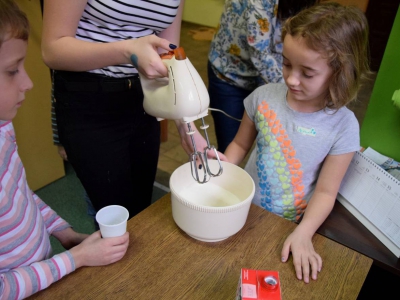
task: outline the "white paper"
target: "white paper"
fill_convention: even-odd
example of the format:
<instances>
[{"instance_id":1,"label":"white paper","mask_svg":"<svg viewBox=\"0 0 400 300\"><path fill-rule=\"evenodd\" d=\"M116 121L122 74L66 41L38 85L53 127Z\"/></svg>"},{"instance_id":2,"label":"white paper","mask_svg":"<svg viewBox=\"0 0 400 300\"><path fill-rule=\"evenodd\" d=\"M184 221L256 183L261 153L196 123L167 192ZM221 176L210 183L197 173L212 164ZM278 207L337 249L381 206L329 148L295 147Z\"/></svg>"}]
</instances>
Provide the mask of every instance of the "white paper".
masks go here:
<instances>
[{"instance_id":1,"label":"white paper","mask_svg":"<svg viewBox=\"0 0 400 300\"><path fill-rule=\"evenodd\" d=\"M355 208L358 213L362 214L364 223L369 222L390 240L400 252L400 182L379 166L367 156L363 155L365 153L356 152L342 182L339 192L339 194ZM363 224L371 230L369 224ZM357 217L357 213L352 213ZM379 239L379 236L373 232ZM374 159L378 158L373 155Z\"/></svg>"}]
</instances>

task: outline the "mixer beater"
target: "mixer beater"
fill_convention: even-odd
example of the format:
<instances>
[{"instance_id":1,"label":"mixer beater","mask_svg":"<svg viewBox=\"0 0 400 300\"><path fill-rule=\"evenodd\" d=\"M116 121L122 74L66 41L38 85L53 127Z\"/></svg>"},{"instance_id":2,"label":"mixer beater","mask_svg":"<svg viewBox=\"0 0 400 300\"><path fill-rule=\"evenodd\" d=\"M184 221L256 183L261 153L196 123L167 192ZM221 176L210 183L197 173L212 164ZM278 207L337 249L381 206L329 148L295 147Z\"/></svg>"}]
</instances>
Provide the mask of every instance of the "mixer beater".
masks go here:
<instances>
[{"instance_id":1,"label":"mixer beater","mask_svg":"<svg viewBox=\"0 0 400 300\"><path fill-rule=\"evenodd\" d=\"M161 55L162 60L168 70L168 77L163 80L148 79L146 76L140 76L140 81L143 89L144 97L143 107L148 114L156 117L159 121L164 119L177 120L187 124L188 129L187 133L190 137L193 148L193 152L189 155L192 177L201 184L209 181L211 177L222 175L223 169L216 147L210 145L207 129L209 126L205 124L204 117L208 115L209 101L209 95L203 81L198 73L187 57L182 47L178 48L165 54ZM194 121L200 119L203 121L200 127L204 132L205 138L207 145L202 152L197 149L194 137L195 132L191 127L190 122ZM212 172L209 166L208 159L209 151L213 151L212 157L215 157L219 164L219 168L216 172Z\"/></svg>"},{"instance_id":2,"label":"mixer beater","mask_svg":"<svg viewBox=\"0 0 400 300\"><path fill-rule=\"evenodd\" d=\"M190 136L192 144L194 151L190 154L189 159L191 166L191 170L192 176L197 182L201 183L205 183L209 181L211 177L215 177L221 175L223 171L223 168L217 151L214 146L210 145L209 138L207 132L208 124L205 124L204 118L201 118L202 122L202 126L200 127L204 132L205 137L207 145L204 149L203 153L197 150L196 144L192 135L196 132L191 129L190 123L187 123L188 130L187 134ZM210 150L214 151L215 158L218 161L219 167L218 171L215 173L212 172L209 166L208 159L208 153ZM203 169L202 173L204 177L201 179L199 175L199 170Z\"/></svg>"}]
</instances>

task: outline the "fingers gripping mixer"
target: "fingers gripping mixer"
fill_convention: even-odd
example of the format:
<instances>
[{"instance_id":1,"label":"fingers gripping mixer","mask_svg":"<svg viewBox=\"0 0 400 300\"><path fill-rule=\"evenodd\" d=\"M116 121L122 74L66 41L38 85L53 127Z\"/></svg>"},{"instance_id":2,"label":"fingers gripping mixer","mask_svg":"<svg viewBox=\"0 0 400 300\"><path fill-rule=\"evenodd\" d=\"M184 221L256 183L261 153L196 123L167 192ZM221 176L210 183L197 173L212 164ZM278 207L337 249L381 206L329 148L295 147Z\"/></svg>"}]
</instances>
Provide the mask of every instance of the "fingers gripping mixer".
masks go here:
<instances>
[{"instance_id":1,"label":"fingers gripping mixer","mask_svg":"<svg viewBox=\"0 0 400 300\"><path fill-rule=\"evenodd\" d=\"M144 94L144 108L147 113L155 117L159 120L165 119L180 120L186 123L202 118L208 114L209 98L207 90L201 78L187 57L182 47L180 47L166 54L161 55L162 60L168 70L168 78L150 79L144 76L140 76L142 86Z\"/></svg>"},{"instance_id":2,"label":"fingers gripping mixer","mask_svg":"<svg viewBox=\"0 0 400 300\"><path fill-rule=\"evenodd\" d=\"M182 47L160 56L168 70L168 78L154 79L149 79L145 76L141 75L140 77L144 95L144 109L148 114L156 117L159 121L164 119L179 120L187 124L188 129L187 133L190 137L193 148L193 152L190 154L191 170L193 178L200 183L206 183L212 177L221 175L223 170L216 148L210 144L207 132L208 125L205 124L204 117L208 115L209 97L207 89L203 81L198 73L187 57ZM202 123L200 127L204 132L207 145L202 152L197 149L193 134L195 133L189 123L193 121L201 119ZM210 170L208 162L208 151L213 151L219 163L219 170L214 173ZM205 167L202 169L198 167L198 163Z\"/></svg>"}]
</instances>

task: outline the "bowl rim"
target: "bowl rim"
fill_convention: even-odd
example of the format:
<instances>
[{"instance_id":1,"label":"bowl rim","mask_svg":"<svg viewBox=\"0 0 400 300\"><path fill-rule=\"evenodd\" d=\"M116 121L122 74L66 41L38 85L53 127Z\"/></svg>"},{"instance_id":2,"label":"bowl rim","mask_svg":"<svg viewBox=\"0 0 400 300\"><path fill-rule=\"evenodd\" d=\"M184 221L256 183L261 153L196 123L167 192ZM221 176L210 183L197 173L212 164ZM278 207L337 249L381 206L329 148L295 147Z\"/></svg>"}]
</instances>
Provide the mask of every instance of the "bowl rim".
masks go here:
<instances>
[{"instance_id":1,"label":"bowl rim","mask_svg":"<svg viewBox=\"0 0 400 300\"><path fill-rule=\"evenodd\" d=\"M227 206L221 206L217 207L213 206L208 206L194 203L184 199L178 195L178 194L171 183L173 177L176 171L186 165L191 164L188 162L180 166L171 174L170 179L170 185L169 183L171 194L171 200L176 199L182 204L192 209L203 212L212 213L225 213L235 211L242 208L242 207L247 206L249 201L251 203L255 193L255 184L253 179L247 171L240 167L236 165L229 162L221 161L221 163L225 164L229 164L240 169L246 173L251 182L252 186L252 191L246 199L239 202L235 204ZM208 183L203 183L206 184Z\"/></svg>"},{"instance_id":2,"label":"bowl rim","mask_svg":"<svg viewBox=\"0 0 400 300\"><path fill-rule=\"evenodd\" d=\"M172 194L173 189L171 189L171 195L175 196L171 198L172 202L175 199L182 204L194 210L202 212L211 213L226 213L238 210L242 208L251 204L254 194L254 190L248 198L238 203L233 205L217 207L211 206L207 206L199 204L196 204L192 202L185 200L178 196L175 190Z\"/></svg>"}]
</instances>

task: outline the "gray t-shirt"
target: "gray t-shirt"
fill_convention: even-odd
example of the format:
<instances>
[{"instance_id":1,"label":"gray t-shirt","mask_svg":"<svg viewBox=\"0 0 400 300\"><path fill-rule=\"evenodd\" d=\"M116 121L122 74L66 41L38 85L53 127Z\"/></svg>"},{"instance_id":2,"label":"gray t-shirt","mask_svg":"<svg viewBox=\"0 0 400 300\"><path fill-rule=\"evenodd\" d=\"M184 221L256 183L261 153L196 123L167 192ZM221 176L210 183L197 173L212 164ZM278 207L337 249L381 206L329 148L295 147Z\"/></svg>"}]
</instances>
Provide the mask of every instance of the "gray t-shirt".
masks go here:
<instances>
[{"instance_id":1,"label":"gray t-shirt","mask_svg":"<svg viewBox=\"0 0 400 300\"><path fill-rule=\"evenodd\" d=\"M256 144L245 168L255 182L256 190L253 203L287 219L294 221L302 215L314 190L316 182L324 160L327 155L338 155L360 150L359 125L354 113L345 107L335 110L326 109L311 113L301 113L290 108L286 100L287 86L282 83L271 83L258 88L244 100L245 109L249 117L255 124L257 131Z\"/></svg>"}]
</instances>

